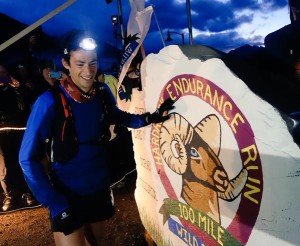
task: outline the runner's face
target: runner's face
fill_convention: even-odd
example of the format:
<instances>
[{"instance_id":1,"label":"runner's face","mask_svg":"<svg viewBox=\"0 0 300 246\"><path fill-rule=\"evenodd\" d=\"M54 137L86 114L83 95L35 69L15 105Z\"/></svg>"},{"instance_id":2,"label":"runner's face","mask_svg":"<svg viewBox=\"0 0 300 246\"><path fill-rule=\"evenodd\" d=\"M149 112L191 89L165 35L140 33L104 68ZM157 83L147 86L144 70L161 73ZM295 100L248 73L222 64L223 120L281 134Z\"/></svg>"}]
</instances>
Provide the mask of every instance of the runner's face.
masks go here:
<instances>
[{"instance_id":1,"label":"runner's face","mask_svg":"<svg viewBox=\"0 0 300 246\"><path fill-rule=\"evenodd\" d=\"M63 59L63 64L65 68L69 70L70 75L73 81L79 88L85 92L88 92L92 86L95 77L97 72L97 56L96 51L88 51L80 49L81 50L72 51L70 55L70 64L67 64Z\"/></svg>"}]
</instances>

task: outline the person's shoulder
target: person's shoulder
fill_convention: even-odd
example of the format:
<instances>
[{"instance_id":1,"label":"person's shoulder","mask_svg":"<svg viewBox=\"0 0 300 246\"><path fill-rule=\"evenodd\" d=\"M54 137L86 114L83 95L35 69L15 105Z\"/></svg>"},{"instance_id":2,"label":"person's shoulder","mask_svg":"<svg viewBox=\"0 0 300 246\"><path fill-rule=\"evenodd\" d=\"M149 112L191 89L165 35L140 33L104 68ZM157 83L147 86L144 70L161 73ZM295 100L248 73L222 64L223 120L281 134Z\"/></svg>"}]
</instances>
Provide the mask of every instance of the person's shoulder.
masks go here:
<instances>
[{"instance_id":1,"label":"person's shoulder","mask_svg":"<svg viewBox=\"0 0 300 246\"><path fill-rule=\"evenodd\" d=\"M38 97L34 104L36 108L36 106L50 107L54 105L55 103L55 102L52 92L49 90L47 90Z\"/></svg>"},{"instance_id":2,"label":"person's shoulder","mask_svg":"<svg viewBox=\"0 0 300 246\"><path fill-rule=\"evenodd\" d=\"M98 94L104 98L107 102L113 102L114 105L115 103L115 98L112 93L109 87L106 83L102 82L95 82L97 83L96 85L97 91L98 89Z\"/></svg>"},{"instance_id":3,"label":"person's shoulder","mask_svg":"<svg viewBox=\"0 0 300 246\"><path fill-rule=\"evenodd\" d=\"M107 84L103 82L95 82L96 87L98 91L103 92L101 91L109 90L109 88Z\"/></svg>"},{"instance_id":4,"label":"person's shoulder","mask_svg":"<svg viewBox=\"0 0 300 246\"><path fill-rule=\"evenodd\" d=\"M50 89L48 90L47 90L41 94L39 98L41 99L39 100L51 101L49 102L54 101L53 95Z\"/></svg>"}]
</instances>

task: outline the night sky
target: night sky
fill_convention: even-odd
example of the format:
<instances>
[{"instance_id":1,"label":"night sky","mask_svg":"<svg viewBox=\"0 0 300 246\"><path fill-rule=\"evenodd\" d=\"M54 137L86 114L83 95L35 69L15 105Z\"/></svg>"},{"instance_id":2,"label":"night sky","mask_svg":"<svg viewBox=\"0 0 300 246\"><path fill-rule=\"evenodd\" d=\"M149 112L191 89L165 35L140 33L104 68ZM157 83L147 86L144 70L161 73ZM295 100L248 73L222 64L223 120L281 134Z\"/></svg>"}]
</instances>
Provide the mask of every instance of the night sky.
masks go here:
<instances>
[{"instance_id":1,"label":"night sky","mask_svg":"<svg viewBox=\"0 0 300 246\"><path fill-rule=\"evenodd\" d=\"M207 45L219 50L227 52L246 44L260 46L264 44L264 37L269 33L277 30L285 25L290 24L288 3L287 0L190 0L193 33L193 44ZM109 5L103 0L77 0L76 2L42 25L43 31L49 35L55 37L60 37L67 31L73 28L87 29L95 32L100 39L112 45L121 45L120 37L116 41L111 21L111 15L118 14L118 9L117 0L113 0ZM157 53L163 46L162 38L167 39L167 30L180 33L184 33L185 43L189 43L187 12L186 0L149 0L145 2L146 7L152 5L154 9L154 13L152 17L151 27L144 43L146 53ZM5 14L25 24L30 25L67 1L60 0L52 1L22 0L0 0L0 11ZM122 0L122 9L124 25L126 31L130 8L129 0ZM173 42L165 42L166 45L173 44L181 44L183 38L178 34L172 34Z\"/></svg>"}]
</instances>

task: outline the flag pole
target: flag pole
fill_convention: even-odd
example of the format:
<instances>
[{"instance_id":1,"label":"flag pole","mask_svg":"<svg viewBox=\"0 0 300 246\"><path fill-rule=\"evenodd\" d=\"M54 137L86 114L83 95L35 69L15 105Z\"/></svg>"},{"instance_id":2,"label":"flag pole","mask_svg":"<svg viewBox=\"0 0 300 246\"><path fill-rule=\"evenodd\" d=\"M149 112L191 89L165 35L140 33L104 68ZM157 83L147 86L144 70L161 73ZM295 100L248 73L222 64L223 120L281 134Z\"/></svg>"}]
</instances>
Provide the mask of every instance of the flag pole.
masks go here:
<instances>
[{"instance_id":1,"label":"flag pole","mask_svg":"<svg viewBox=\"0 0 300 246\"><path fill-rule=\"evenodd\" d=\"M186 0L187 15L188 19L188 23L189 37L189 42L191 46L193 43L192 25L191 15L190 0Z\"/></svg>"},{"instance_id":2,"label":"flag pole","mask_svg":"<svg viewBox=\"0 0 300 246\"><path fill-rule=\"evenodd\" d=\"M123 22L123 19L122 6L121 0L119 0L117 1L118 5L118 11L120 26L121 30L122 44L123 46L125 37Z\"/></svg>"}]
</instances>

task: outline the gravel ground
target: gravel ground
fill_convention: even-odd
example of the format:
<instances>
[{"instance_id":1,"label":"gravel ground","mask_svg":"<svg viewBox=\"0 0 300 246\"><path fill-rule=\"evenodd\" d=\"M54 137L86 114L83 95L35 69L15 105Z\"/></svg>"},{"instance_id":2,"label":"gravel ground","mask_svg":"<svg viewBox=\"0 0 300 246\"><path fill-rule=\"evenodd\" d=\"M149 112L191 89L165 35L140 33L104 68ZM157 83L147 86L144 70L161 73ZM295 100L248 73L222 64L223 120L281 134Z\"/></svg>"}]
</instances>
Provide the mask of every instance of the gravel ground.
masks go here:
<instances>
[{"instance_id":1,"label":"gravel ground","mask_svg":"<svg viewBox=\"0 0 300 246\"><path fill-rule=\"evenodd\" d=\"M120 188L114 188L114 193L116 209L116 215L107 222L107 235L103 240L102 246L147 246L144 236L144 228L140 220L140 219L134 197L134 193L136 176L136 172L133 172L124 179L125 186ZM53 236L50 229L50 224L48 218L48 212L45 208L41 207L28 209L2 214L0 214L0 246L21 246L40 246L42 245L53 246L54 244Z\"/></svg>"}]
</instances>

